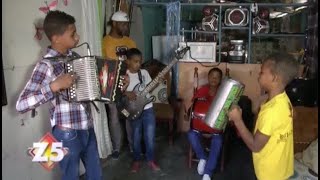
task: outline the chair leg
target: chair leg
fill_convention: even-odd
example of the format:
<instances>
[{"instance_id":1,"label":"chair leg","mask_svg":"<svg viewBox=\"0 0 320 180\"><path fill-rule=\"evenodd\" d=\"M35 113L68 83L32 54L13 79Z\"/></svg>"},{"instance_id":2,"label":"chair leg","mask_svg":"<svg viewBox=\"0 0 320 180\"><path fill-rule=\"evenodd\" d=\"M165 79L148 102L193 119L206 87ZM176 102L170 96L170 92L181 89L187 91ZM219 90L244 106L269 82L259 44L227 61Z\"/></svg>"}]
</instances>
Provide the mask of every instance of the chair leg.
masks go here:
<instances>
[{"instance_id":1,"label":"chair leg","mask_svg":"<svg viewBox=\"0 0 320 180\"><path fill-rule=\"evenodd\" d=\"M220 167L220 171L223 172L224 170L224 164L225 158L225 154L224 150L225 152L225 148L223 145L222 150L221 156L221 160L220 164L221 162Z\"/></svg>"},{"instance_id":2,"label":"chair leg","mask_svg":"<svg viewBox=\"0 0 320 180\"><path fill-rule=\"evenodd\" d=\"M228 128L225 132L223 139L223 143L221 156L221 162L220 171L223 172L224 170L226 158L228 148L229 134L229 130Z\"/></svg>"},{"instance_id":3,"label":"chair leg","mask_svg":"<svg viewBox=\"0 0 320 180\"><path fill-rule=\"evenodd\" d=\"M193 154L192 147L193 146L189 145L188 157L187 161L188 159L188 167L191 168L192 166L192 158Z\"/></svg>"},{"instance_id":4,"label":"chair leg","mask_svg":"<svg viewBox=\"0 0 320 180\"><path fill-rule=\"evenodd\" d=\"M168 121L169 125L169 145L172 145L173 143L173 119L169 119Z\"/></svg>"}]
</instances>

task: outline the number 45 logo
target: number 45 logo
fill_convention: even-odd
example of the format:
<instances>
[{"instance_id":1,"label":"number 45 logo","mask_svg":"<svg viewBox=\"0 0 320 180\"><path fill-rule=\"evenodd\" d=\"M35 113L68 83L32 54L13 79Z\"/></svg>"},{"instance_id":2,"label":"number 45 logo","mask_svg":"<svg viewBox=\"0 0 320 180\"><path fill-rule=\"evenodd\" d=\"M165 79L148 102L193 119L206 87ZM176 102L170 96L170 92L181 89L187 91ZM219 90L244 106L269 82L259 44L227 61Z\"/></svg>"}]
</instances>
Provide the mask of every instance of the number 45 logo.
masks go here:
<instances>
[{"instance_id":1,"label":"number 45 logo","mask_svg":"<svg viewBox=\"0 0 320 180\"><path fill-rule=\"evenodd\" d=\"M33 143L33 147L32 148L28 148L28 154L33 157L32 161L35 162L39 162L45 169L50 171L55 166L57 162L61 161L63 158L68 152L68 148L64 148L62 142L58 142L49 132L44 136L43 136L39 142L37 142Z\"/></svg>"}]
</instances>

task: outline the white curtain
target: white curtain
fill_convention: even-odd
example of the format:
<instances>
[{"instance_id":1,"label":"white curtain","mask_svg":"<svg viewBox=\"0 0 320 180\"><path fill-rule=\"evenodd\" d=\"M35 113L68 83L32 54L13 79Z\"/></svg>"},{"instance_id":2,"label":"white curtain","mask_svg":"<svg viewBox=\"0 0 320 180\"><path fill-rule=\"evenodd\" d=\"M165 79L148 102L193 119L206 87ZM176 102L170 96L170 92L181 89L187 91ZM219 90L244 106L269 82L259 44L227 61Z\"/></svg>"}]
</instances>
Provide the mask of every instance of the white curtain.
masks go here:
<instances>
[{"instance_id":1,"label":"white curtain","mask_svg":"<svg viewBox=\"0 0 320 180\"><path fill-rule=\"evenodd\" d=\"M109 23L111 17L115 10L115 6L114 8L115 4L114 5L115 1L116 0L105 0L106 5L105 14L106 20L105 18L105 23L108 24L108 21ZM111 27L109 26L107 26L106 29L106 33L107 35L110 31Z\"/></svg>"},{"instance_id":2,"label":"white curtain","mask_svg":"<svg viewBox=\"0 0 320 180\"><path fill-rule=\"evenodd\" d=\"M100 56L102 55L101 50L101 43L102 39L104 22L105 6L105 0L81 0L82 8L82 27L84 36L82 38L84 42L87 42L90 46L92 55ZM99 114L91 104L91 110L93 115L94 123L94 128L97 140L98 145L98 149L100 158L107 158L107 156L111 154L112 150L112 144L111 142L106 111L104 103L96 102L95 103L100 111Z\"/></svg>"}]
</instances>

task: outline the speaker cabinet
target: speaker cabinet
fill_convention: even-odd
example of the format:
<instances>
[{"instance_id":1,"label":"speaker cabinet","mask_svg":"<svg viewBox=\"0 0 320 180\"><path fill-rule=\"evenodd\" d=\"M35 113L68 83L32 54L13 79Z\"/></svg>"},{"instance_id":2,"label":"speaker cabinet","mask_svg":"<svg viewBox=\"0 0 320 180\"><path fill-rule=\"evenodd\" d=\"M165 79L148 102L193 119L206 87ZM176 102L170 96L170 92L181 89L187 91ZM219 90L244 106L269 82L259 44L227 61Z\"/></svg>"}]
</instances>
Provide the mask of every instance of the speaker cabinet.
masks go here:
<instances>
[{"instance_id":1,"label":"speaker cabinet","mask_svg":"<svg viewBox=\"0 0 320 180\"><path fill-rule=\"evenodd\" d=\"M261 19L261 18L257 16L258 17L253 18L253 20L252 33L255 34L269 33L270 28L269 23L269 21L264 19Z\"/></svg>"},{"instance_id":2,"label":"speaker cabinet","mask_svg":"<svg viewBox=\"0 0 320 180\"><path fill-rule=\"evenodd\" d=\"M225 11L224 24L227 26L247 26L249 21L248 17L249 13L249 11L245 8L230 8Z\"/></svg>"},{"instance_id":3,"label":"speaker cabinet","mask_svg":"<svg viewBox=\"0 0 320 180\"><path fill-rule=\"evenodd\" d=\"M205 31L218 31L218 15L214 14L213 14L209 16L205 16L202 20L202 29Z\"/></svg>"}]
</instances>

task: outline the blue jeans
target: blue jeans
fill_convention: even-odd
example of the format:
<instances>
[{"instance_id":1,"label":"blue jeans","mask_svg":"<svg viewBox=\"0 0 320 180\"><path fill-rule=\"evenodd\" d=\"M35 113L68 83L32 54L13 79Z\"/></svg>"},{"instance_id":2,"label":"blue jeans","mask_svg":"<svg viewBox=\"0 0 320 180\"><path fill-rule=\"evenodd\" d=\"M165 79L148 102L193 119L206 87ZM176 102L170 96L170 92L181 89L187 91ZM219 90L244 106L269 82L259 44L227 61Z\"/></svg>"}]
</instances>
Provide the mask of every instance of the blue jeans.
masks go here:
<instances>
[{"instance_id":1,"label":"blue jeans","mask_svg":"<svg viewBox=\"0 0 320 180\"><path fill-rule=\"evenodd\" d=\"M204 151L204 150L200 141L201 137L201 135L199 132L192 129L191 128L188 132L188 137L189 141L191 144L192 148L194 151L198 159L205 159L206 161L205 169L204 170L204 174L208 174L210 176L212 175L213 171L216 167L219 155L221 150L223 138L222 139L222 134L213 134L212 136L209 155L208 159Z\"/></svg>"},{"instance_id":2,"label":"blue jeans","mask_svg":"<svg viewBox=\"0 0 320 180\"><path fill-rule=\"evenodd\" d=\"M55 126L52 131L53 136L59 141L63 142L63 147L68 147L68 154L59 162L60 168L62 172L62 180L78 180L80 175L79 172L80 162L80 158L84 165L86 171L85 176L85 180L102 180L102 173L98 151L97 146L96 138L93 127L88 130L72 130L74 129L66 130L62 130Z\"/></svg>"},{"instance_id":3,"label":"blue jeans","mask_svg":"<svg viewBox=\"0 0 320 180\"><path fill-rule=\"evenodd\" d=\"M140 117L136 119L131 121L133 146L133 153L134 161L140 161L141 159L141 138L142 130L143 130L145 146L146 146L146 160L151 162L154 158L154 148L155 128L155 117L154 113L153 108L149 108L149 109L144 110Z\"/></svg>"}]
</instances>

